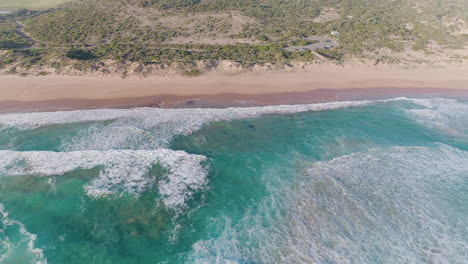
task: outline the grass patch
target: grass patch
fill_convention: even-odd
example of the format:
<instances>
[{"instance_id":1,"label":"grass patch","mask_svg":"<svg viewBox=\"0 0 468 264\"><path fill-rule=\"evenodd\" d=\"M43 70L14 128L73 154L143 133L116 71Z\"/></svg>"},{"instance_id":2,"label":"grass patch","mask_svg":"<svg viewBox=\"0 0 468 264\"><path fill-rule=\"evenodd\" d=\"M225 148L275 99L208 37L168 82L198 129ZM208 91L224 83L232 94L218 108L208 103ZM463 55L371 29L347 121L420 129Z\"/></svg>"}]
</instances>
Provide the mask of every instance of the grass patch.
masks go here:
<instances>
[{"instance_id":1,"label":"grass patch","mask_svg":"<svg viewBox=\"0 0 468 264\"><path fill-rule=\"evenodd\" d=\"M184 76L191 77L196 77L201 75L202 73L199 69L195 68L187 70L182 73Z\"/></svg>"}]
</instances>

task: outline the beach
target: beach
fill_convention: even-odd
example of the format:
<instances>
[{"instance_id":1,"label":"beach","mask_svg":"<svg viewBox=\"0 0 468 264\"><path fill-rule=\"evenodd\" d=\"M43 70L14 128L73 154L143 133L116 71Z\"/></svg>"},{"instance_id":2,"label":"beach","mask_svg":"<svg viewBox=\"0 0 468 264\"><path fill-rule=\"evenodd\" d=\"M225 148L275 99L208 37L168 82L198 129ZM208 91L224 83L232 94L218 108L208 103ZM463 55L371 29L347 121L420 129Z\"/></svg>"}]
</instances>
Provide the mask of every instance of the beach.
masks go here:
<instances>
[{"instance_id":1,"label":"beach","mask_svg":"<svg viewBox=\"0 0 468 264\"><path fill-rule=\"evenodd\" d=\"M216 107L306 103L355 99L378 98L385 96L403 96L419 94L464 96L468 94L468 65L463 64L449 65L442 67L407 67L388 65L375 66L363 65L352 65L319 64L310 66L307 70L291 72L231 73L216 72L193 78L174 77L122 78L115 76L68 76L56 75L23 77L8 75L0 76L0 112L85 109L96 108L125 108L139 106L162 107Z\"/></svg>"}]
</instances>

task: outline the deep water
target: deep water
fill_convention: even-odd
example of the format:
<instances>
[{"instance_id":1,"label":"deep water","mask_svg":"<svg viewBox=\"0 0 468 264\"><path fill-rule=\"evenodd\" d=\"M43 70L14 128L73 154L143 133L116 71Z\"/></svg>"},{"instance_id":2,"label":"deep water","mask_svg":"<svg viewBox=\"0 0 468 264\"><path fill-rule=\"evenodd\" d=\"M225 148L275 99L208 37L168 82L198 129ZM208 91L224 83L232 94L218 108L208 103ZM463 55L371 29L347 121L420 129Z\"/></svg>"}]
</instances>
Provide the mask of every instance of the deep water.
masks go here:
<instances>
[{"instance_id":1,"label":"deep water","mask_svg":"<svg viewBox=\"0 0 468 264\"><path fill-rule=\"evenodd\" d=\"M219 109L158 109L100 110L0 115L0 263L240 263L244 264L277 263L466 263L468 253L468 102L441 98L419 99L398 98L393 100L329 103L309 105Z\"/></svg>"}]
</instances>

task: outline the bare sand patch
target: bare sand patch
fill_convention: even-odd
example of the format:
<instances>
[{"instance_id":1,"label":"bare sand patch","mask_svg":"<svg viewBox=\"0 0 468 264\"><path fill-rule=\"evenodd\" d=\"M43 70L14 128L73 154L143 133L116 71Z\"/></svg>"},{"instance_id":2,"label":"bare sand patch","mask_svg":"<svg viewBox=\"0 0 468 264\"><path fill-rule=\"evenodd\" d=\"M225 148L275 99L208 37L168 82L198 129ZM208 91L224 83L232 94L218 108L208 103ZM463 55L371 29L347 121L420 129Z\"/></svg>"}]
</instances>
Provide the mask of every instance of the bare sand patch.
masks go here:
<instances>
[{"instance_id":1,"label":"bare sand patch","mask_svg":"<svg viewBox=\"0 0 468 264\"><path fill-rule=\"evenodd\" d=\"M320 23L327 22L340 19L341 17L341 16L336 9L332 8L322 8L320 11L320 12L319 16L318 16L312 20L313 22Z\"/></svg>"}]
</instances>

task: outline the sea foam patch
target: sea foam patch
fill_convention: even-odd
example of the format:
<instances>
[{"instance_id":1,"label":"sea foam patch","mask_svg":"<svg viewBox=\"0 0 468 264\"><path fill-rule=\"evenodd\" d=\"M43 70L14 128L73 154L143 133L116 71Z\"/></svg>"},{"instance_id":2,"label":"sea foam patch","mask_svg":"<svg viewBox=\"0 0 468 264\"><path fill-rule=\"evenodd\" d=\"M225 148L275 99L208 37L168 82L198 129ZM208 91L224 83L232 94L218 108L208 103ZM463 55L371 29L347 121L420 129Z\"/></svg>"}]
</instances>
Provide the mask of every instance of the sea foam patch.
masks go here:
<instances>
[{"instance_id":1,"label":"sea foam patch","mask_svg":"<svg viewBox=\"0 0 468 264\"><path fill-rule=\"evenodd\" d=\"M207 184L207 170L202 163L207 160L205 156L187 154L186 152L163 149L155 150L138 150L86 151L64 152L30 151L31 152L0 151L0 174L12 176L19 175L36 175L40 176L59 175L78 169L90 169L102 166L99 177L95 178L85 187L88 195L96 198L111 194L116 195L127 193L136 195L156 184L166 206L172 208L183 206L188 199L197 191L201 190ZM167 172L159 181L147 174L155 163L161 165Z\"/></svg>"},{"instance_id":2,"label":"sea foam patch","mask_svg":"<svg viewBox=\"0 0 468 264\"><path fill-rule=\"evenodd\" d=\"M463 251L468 246L468 242L463 235L466 225L462 223L468 215L456 209L456 203L468 199L462 187L468 173L468 152L444 145L438 145L434 147L403 147L381 148L336 158L330 161L316 163L300 177L301 187L296 195L289 200L286 206L293 209L288 213L293 221L286 223L292 234L296 234L290 241L299 241L294 245L294 250L319 262L360 263L385 263L400 262L413 263L422 262L445 263L463 263Z\"/></svg>"},{"instance_id":3,"label":"sea foam patch","mask_svg":"<svg viewBox=\"0 0 468 264\"><path fill-rule=\"evenodd\" d=\"M268 191L272 194L258 205L260 212L247 212L239 222L233 222L220 218L214 225L222 228L221 236L196 242L188 259L194 259L201 263L222 263L226 260L238 259L232 263L419 263L464 263L468 244L466 236L467 212L455 208L468 199L464 186L468 172L468 152L444 145L437 145L433 147L402 147L378 148L365 152L342 156L329 161L317 162L297 176L292 183L276 184ZM258 245L254 247L245 246L251 244Z\"/></svg>"},{"instance_id":4,"label":"sea foam patch","mask_svg":"<svg viewBox=\"0 0 468 264\"><path fill-rule=\"evenodd\" d=\"M430 99L414 99L411 101L423 107L418 109L411 109L407 110L407 113L418 122L430 128L434 128L449 134L465 137L468 130L468 104L454 99L432 98Z\"/></svg>"},{"instance_id":5,"label":"sea foam patch","mask_svg":"<svg viewBox=\"0 0 468 264\"><path fill-rule=\"evenodd\" d=\"M156 109L152 108L85 110L81 111L71 111L36 113L8 114L0 115L0 124L4 129L13 128L21 130L32 129L43 126L87 122L91 122L90 126L82 129L78 133L63 141L60 150L67 151L90 150L135 149L154 149L162 147L167 148L173 136L181 134L189 134L199 129L204 125L213 121L219 121L252 118L267 114L287 114L314 111L320 111L367 105L380 102L384 102L401 99L397 99L370 101L345 101L314 104L292 105L284 105L257 107L214 109ZM106 124L101 123L107 120Z\"/></svg>"},{"instance_id":6,"label":"sea foam patch","mask_svg":"<svg viewBox=\"0 0 468 264\"><path fill-rule=\"evenodd\" d=\"M34 234L30 233L22 223L10 217L9 218L9 213L5 210L4 205L0 203L0 263L14 263L9 260L9 255L15 251L21 251L20 255L26 255L20 250L27 250L31 257L30 256L31 263L40 264L47 264L47 260L44 256L42 249L35 247L35 242L38 237ZM18 242L16 237L14 241L7 235L15 233L19 233L21 238Z\"/></svg>"},{"instance_id":7,"label":"sea foam patch","mask_svg":"<svg viewBox=\"0 0 468 264\"><path fill-rule=\"evenodd\" d=\"M112 120L123 118L133 118L139 122L143 121L146 125L161 124L166 123L171 120L187 122L187 120L192 120L196 123L201 121L224 120L255 117L260 115L269 114L283 114L313 111L323 111L370 104L398 100L407 100L407 98L394 98L396 99L378 100L342 101L312 104L286 105L279 105L255 107L234 107L222 109L199 108L189 109L168 109L146 108L122 109L109 109L66 111L27 113L22 113L4 114L0 115L0 124L7 126L23 126L24 128L58 124Z\"/></svg>"},{"instance_id":8,"label":"sea foam patch","mask_svg":"<svg viewBox=\"0 0 468 264\"><path fill-rule=\"evenodd\" d=\"M4 114L0 115L0 124L7 126L42 126L46 125L109 120L124 118L135 118L139 120L147 121L151 124L158 123L162 123L176 119L176 117L185 119L184 116L198 120L209 120L254 117L262 114L279 113L293 113L298 112L327 110L368 104L379 101L342 101L340 102L321 103L315 104L289 105L284 105L257 107L227 108L225 109L165 109L145 108L123 109L108 109L90 110L68 111L25 113Z\"/></svg>"}]
</instances>

